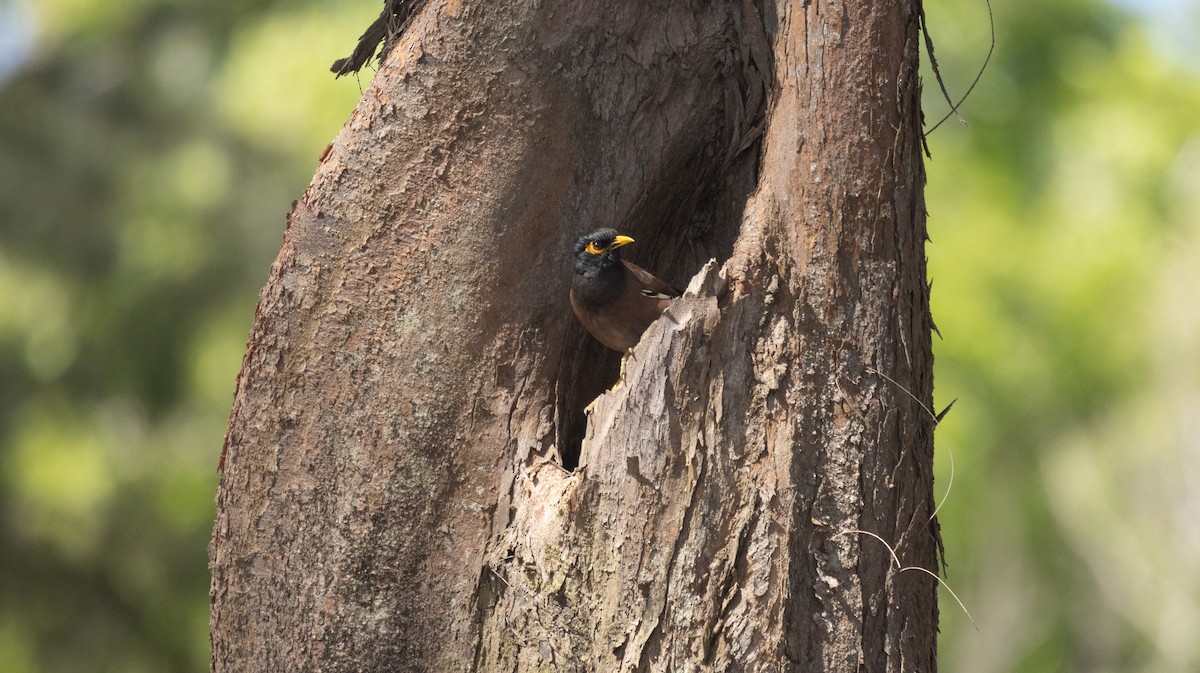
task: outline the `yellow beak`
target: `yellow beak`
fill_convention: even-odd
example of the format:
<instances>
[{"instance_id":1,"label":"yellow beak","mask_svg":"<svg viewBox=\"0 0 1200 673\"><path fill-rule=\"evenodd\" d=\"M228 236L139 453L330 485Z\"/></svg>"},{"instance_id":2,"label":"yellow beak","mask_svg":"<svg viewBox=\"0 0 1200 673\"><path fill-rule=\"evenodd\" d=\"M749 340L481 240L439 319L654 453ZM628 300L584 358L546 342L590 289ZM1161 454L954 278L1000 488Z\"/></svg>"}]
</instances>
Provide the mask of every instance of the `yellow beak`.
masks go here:
<instances>
[{"instance_id":1,"label":"yellow beak","mask_svg":"<svg viewBox=\"0 0 1200 673\"><path fill-rule=\"evenodd\" d=\"M609 247L609 249L615 249L634 242L634 240L630 237L622 235L615 236L613 243Z\"/></svg>"}]
</instances>

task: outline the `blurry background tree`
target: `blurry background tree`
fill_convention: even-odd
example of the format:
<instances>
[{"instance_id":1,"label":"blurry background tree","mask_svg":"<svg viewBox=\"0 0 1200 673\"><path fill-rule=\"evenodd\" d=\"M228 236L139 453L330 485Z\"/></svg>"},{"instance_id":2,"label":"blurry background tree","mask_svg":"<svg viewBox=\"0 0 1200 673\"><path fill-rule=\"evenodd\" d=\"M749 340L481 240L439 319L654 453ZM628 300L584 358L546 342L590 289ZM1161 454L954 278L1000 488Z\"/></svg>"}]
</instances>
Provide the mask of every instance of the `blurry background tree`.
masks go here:
<instances>
[{"instance_id":1,"label":"blurry background tree","mask_svg":"<svg viewBox=\"0 0 1200 673\"><path fill-rule=\"evenodd\" d=\"M968 129L949 122L933 135L928 187L933 314L944 340L935 339L935 394L939 405L961 398L939 429L938 450L944 488L950 447L956 461L954 486L941 518L950 566L948 579L973 611L978 633L943 601L943 664L956 671L1200 671L1200 299L1200 4L1129 0L1127 7L1084 0L994 2L999 44L992 66L967 106ZM928 7L940 63L952 83L968 82L987 40L983 10L972 3L939 2ZM926 76L927 120L936 120L941 110Z\"/></svg>"},{"instance_id":2,"label":"blurry background tree","mask_svg":"<svg viewBox=\"0 0 1200 673\"><path fill-rule=\"evenodd\" d=\"M372 0L231 1L165 0L4 0L0 7L0 658L6 671L207 671L207 552L219 446L256 297L281 238L284 216L360 93L354 79L334 80L326 70L380 10ZM970 127L950 121L932 135L928 193L934 314L945 340L935 340L938 406L960 399L939 430L939 493L948 484L950 449L955 459L954 485L941 515L952 584L981 626L975 632L952 604L943 602L941 659L947 671L1195 671L1200 666L1200 287L1200 6L1178 0L1115 4L1092 0L1012 0L995 5L998 45L991 67L962 112ZM955 92L967 86L988 45L985 5L930 0L926 7L944 76ZM947 109L926 74L926 115L931 124Z\"/></svg>"},{"instance_id":3,"label":"blurry background tree","mask_svg":"<svg viewBox=\"0 0 1200 673\"><path fill-rule=\"evenodd\" d=\"M175 0L0 0L0 275L0 663L3 671L203 671L208 669L207 541L211 532L218 452L256 296L279 245L285 213L310 179L321 149L334 136L360 94L354 77L335 81L327 70L379 11L372 1L190 2Z\"/></svg>"}]
</instances>

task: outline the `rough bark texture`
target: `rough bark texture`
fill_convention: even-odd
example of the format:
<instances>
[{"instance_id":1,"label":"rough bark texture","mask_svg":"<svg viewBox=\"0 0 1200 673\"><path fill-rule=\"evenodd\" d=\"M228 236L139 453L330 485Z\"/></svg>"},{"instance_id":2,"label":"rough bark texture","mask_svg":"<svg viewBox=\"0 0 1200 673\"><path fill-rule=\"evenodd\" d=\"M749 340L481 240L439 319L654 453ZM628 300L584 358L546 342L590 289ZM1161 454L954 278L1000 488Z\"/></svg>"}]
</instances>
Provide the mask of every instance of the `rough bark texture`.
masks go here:
<instances>
[{"instance_id":1,"label":"rough bark texture","mask_svg":"<svg viewBox=\"0 0 1200 673\"><path fill-rule=\"evenodd\" d=\"M860 530L890 541L903 564L934 569L936 544L931 525L932 456L931 375L917 69L917 4L853 0L844 4L675 1L604 7L599 3L430 1L414 16L289 218L284 243L260 302L231 417L212 550L214 671L436 671L933 670L936 623L936 581L920 572L897 572L887 548ZM571 239L605 225L635 236L632 259L690 291L651 328L629 361L623 384L581 409L616 378L615 361L578 329L567 305Z\"/></svg>"}]
</instances>

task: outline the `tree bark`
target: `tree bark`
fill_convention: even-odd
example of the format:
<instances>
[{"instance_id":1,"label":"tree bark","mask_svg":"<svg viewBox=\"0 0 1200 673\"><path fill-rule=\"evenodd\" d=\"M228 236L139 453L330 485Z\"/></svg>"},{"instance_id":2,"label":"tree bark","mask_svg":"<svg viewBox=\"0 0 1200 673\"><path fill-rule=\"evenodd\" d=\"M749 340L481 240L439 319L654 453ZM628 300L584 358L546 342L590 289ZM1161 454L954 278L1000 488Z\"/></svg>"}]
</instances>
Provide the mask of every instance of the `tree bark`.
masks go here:
<instances>
[{"instance_id":1,"label":"tree bark","mask_svg":"<svg viewBox=\"0 0 1200 673\"><path fill-rule=\"evenodd\" d=\"M935 570L937 542L932 510L932 388L917 54L918 3L786 3L666 1L660 3L458 2L427 2L400 37L288 220L283 246L260 299L229 425L211 554L213 671L435 671L934 670L937 582L922 572L900 572L880 537L894 548L900 564ZM689 291L643 336L618 387L582 409L616 379L616 360L580 330L567 305L573 237L607 225L633 236L632 259Z\"/></svg>"}]
</instances>

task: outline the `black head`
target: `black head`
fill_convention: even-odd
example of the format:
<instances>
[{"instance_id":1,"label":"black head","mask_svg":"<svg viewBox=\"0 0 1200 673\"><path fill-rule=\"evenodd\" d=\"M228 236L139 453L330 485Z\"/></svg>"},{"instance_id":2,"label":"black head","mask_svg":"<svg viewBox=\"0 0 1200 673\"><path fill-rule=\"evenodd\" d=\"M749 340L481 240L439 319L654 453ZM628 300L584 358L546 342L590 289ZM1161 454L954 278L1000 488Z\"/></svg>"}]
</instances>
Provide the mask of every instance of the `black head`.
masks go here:
<instances>
[{"instance_id":1,"label":"black head","mask_svg":"<svg viewBox=\"0 0 1200 673\"><path fill-rule=\"evenodd\" d=\"M615 230L606 228L594 231L575 240L574 244L575 264L576 272L585 275L593 275L609 268L613 268L620 264L620 257L619 248L635 241L631 237L619 235Z\"/></svg>"}]
</instances>

